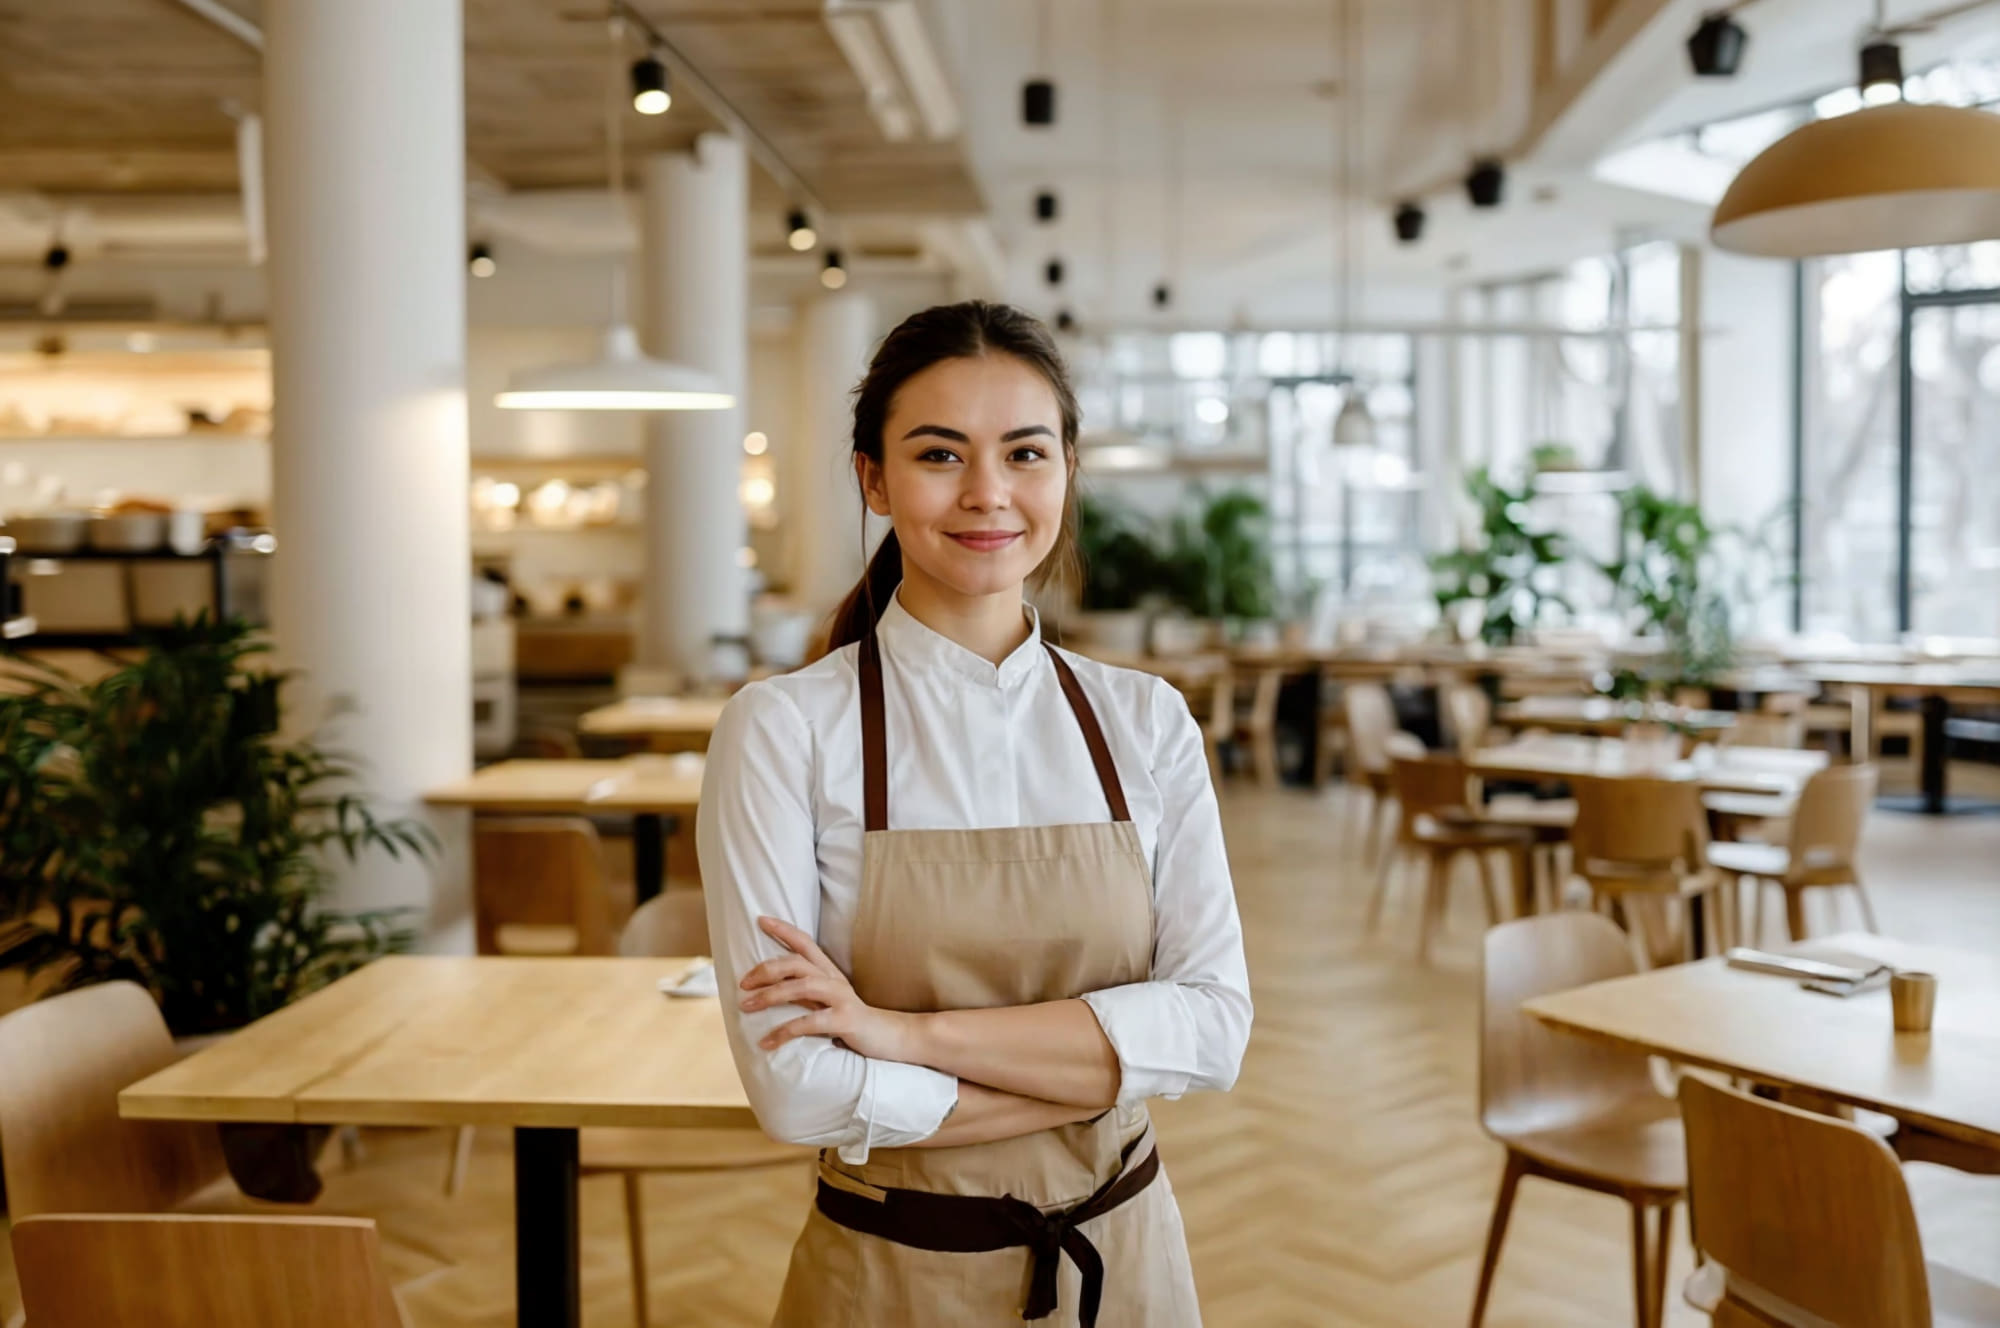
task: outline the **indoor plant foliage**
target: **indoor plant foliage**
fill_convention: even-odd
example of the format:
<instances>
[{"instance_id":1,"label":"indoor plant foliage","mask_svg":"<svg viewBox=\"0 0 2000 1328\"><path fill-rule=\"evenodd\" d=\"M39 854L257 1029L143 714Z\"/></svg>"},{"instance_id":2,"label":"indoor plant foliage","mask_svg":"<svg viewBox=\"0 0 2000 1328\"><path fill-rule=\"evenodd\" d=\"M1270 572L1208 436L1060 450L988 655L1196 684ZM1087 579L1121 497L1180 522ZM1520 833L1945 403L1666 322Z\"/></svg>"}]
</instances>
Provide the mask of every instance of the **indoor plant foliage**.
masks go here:
<instances>
[{"instance_id":1,"label":"indoor plant foliage","mask_svg":"<svg viewBox=\"0 0 2000 1328\"><path fill-rule=\"evenodd\" d=\"M1667 644L1661 681L1664 685L1704 685L1730 666L1734 654L1730 604L1720 588L1724 579L1718 556L1718 531L1708 523L1698 506L1639 486L1621 492L1617 555L1600 568L1612 583L1615 604L1632 616L1630 625L1638 634L1656 633Z\"/></svg>"},{"instance_id":2,"label":"indoor plant foliage","mask_svg":"<svg viewBox=\"0 0 2000 1328\"><path fill-rule=\"evenodd\" d=\"M1275 591L1269 548L1268 511L1261 499L1247 491L1235 490L1202 500L1199 510L1178 514L1171 524L1166 564L1174 601L1195 618L1244 622L1269 619L1275 611Z\"/></svg>"},{"instance_id":3,"label":"indoor plant foliage","mask_svg":"<svg viewBox=\"0 0 2000 1328\"><path fill-rule=\"evenodd\" d=\"M1079 592L1079 609L1091 613L1127 612L1142 608L1144 599L1163 588L1162 555L1140 519L1124 508L1095 498L1083 498L1078 505L1078 546L1083 568L1083 580Z\"/></svg>"},{"instance_id":4,"label":"indoor plant foliage","mask_svg":"<svg viewBox=\"0 0 2000 1328\"><path fill-rule=\"evenodd\" d=\"M410 941L404 910L340 913L319 906L330 879L323 855L336 849L353 861L371 849L425 857L435 841L417 821L377 819L351 787L352 769L310 741L287 741L278 733L287 675L250 666L269 647L244 624L201 619L159 632L136 661L92 683L41 666L15 665L11 693L0 697L0 908L5 917L0 966L55 971L57 989L125 977L149 988L177 1036L237 1028Z\"/></svg>"},{"instance_id":5,"label":"indoor plant foliage","mask_svg":"<svg viewBox=\"0 0 2000 1328\"><path fill-rule=\"evenodd\" d=\"M1512 490L1494 478L1487 467L1478 467L1466 475L1466 494L1478 512L1479 528L1474 546L1432 557L1433 592L1442 615L1449 619L1453 605L1472 600L1484 605L1479 639L1490 645L1508 644L1539 623L1550 606L1570 612L1573 606L1554 588L1557 573L1568 557L1568 546L1560 532L1531 528L1528 506L1533 497L1532 483Z\"/></svg>"}]
</instances>

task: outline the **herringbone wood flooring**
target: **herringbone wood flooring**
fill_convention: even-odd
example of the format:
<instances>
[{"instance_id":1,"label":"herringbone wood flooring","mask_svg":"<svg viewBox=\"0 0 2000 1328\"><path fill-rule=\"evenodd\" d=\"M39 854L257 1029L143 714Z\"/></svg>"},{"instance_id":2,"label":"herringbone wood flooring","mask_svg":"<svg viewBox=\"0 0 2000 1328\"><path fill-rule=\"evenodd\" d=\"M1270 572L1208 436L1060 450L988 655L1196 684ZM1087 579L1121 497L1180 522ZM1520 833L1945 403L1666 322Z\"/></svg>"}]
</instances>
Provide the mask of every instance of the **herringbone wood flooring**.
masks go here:
<instances>
[{"instance_id":1,"label":"herringbone wood flooring","mask_svg":"<svg viewBox=\"0 0 2000 1328\"><path fill-rule=\"evenodd\" d=\"M1157 1105L1162 1150L1180 1195L1209 1324L1430 1328L1464 1322L1501 1158L1474 1121L1477 885L1464 878L1430 969L1414 963L1415 908L1407 895L1394 900L1380 936L1362 935L1368 879L1360 864L1348 795L1230 789L1224 803L1258 1006L1256 1032L1236 1091ZM441 1132L368 1131L365 1157L351 1169L331 1161L324 1209L376 1217L411 1328L495 1328L512 1323L511 1187L506 1134L483 1132L466 1191L453 1200L440 1193L448 1142ZM761 1325L767 1321L808 1197L803 1173L655 1177L646 1181L653 1318L655 1325ZM1631 1322L1627 1215L1616 1201L1530 1181L1516 1209L1488 1323L1500 1328L1614 1325ZM2000 817L1935 822L1882 815L1869 828L1870 878L1888 931L1962 945L2000 945L2000 893L1990 875L2000 850ZM2000 1281L2000 1181L1912 1167L1932 1256ZM604 1178L584 1182L583 1281L587 1323L602 1328L631 1323L619 1185ZM0 1247L0 1308L14 1305L12 1269ZM1676 1289L1690 1262L1683 1230L1677 1234ZM1672 1324L1702 1321L1676 1302Z\"/></svg>"}]
</instances>

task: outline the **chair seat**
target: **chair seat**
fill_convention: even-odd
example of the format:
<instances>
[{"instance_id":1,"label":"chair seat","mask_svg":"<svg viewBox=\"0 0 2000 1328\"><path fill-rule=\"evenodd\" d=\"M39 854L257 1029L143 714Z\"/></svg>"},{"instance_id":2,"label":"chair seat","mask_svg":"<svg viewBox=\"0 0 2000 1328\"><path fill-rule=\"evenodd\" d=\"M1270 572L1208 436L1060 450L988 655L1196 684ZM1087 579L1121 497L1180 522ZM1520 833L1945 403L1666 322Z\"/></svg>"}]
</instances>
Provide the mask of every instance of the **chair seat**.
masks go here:
<instances>
[{"instance_id":1,"label":"chair seat","mask_svg":"<svg viewBox=\"0 0 2000 1328\"><path fill-rule=\"evenodd\" d=\"M1796 799L1778 795L1717 792L1704 795L1703 804L1709 812L1747 820L1774 820L1790 818L1796 806Z\"/></svg>"},{"instance_id":2,"label":"chair seat","mask_svg":"<svg viewBox=\"0 0 2000 1328\"><path fill-rule=\"evenodd\" d=\"M1419 844L1430 847L1477 849L1526 847L1534 842L1534 833L1525 827L1496 824L1482 819L1473 818L1469 813L1463 818L1441 819L1427 816L1420 819L1415 828L1415 838Z\"/></svg>"},{"instance_id":3,"label":"chair seat","mask_svg":"<svg viewBox=\"0 0 2000 1328\"><path fill-rule=\"evenodd\" d=\"M1790 869L1790 854L1784 846L1741 842L1717 842L1709 845L1708 860L1712 866L1732 873L1774 879L1782 879Z\"/></svg>"},{"instance_id":4,"label":"chair seat","mask_svg":"<svg viewBox=\"0 0 2000 1328\"><path fill-rule=\"evenodd\" d=\"M1536 1120L1488 1120L1487 1131L1507 1146L1554 1169L1659 1192L1680 1192L1686 1189L1685 1141L1676 1102L1661 1095L1630 1099L1576 1121L1551 1126Z\"/></svg>"},{"instance_id":5,"label":"chair seat","mask_svg":"<svg viewBox=\"0 0 2000 1328\"><path fill-rule=\"evenodd\" d=\"M2000 1288L1969 1276L1947 1265L1926 1260L1926 1272L1932 1304L1932 1328L1993 1328L2000 1323ZM1828 1322L1740 1280L1712 1262L1700 1266L1685 1283L1685 1299L1695 1308L1712 1315L1721 1303L1725 1286L1733 1286L1739 1300L1760 1308L1774 1320L1791 1328L1836 1328Z\"/></svg>"},{"instance_id":6,"label":"chair seat","mask_svg":"<svg viewBox=\"0 0 2000 1328\"><path fill-rule=\"evenodd\" d=\"M1527 828L1533 832L1538 842L1561 842L1567 839L1576 819L1577 805L1572 799L1537 799L1521 795L1502 795L1490 799L1481 810L1482 819L1491 823Z\"/></svg>"},{"instance_id":7,"label":"chair seat","mask_svg":"<svg viewBox=\"0 0 2000 1328\"><path fill-rule=\"evenodd\" d=\"M816 1149L774 1141L755 1128L646 1128L592 1127L579 1132L579 1166L584 1171L707 1171L744 1169L811 1162L817 1155Z\"/></svg>"}]
</instances>

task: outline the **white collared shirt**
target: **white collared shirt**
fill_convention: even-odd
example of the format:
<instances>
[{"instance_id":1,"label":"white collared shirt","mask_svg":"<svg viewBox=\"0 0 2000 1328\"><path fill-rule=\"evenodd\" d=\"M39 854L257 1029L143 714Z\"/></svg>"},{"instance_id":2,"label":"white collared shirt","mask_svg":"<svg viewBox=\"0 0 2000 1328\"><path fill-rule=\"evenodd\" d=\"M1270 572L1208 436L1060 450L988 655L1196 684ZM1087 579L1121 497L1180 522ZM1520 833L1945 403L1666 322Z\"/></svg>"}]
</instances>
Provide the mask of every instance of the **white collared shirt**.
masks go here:
<instances>
[{"instance_id":1,"label":"white collared shirt","mask_svg":"<svg viewBox=\"0 0 2000 1328\"><path fill-rule=\"evenodd\" d=\"M847 646L801 671L746 686L726 707L711 738L698 814L698 848L724 1016L739 1073L762 1126L778 1140L837 1149L850 1164L864 1161L870 1146L905 1146L933 1135L957 1099L957 1079L924 1066L867 1058L823 1038L798 1038L769 1053L756 1044L769 1030L805 1012L796 1005L743 1014L736 1005L740 976L783 950L757 927L758 916L778 916L812 934L831 959L851 975L851 937L860 890L864 824L857 646ZM1161 678L1065 653L1099 717L1154 879L1156 936L1151 980L1085 994L1121 1064L1120 1104L1233 1084L1253 1018L1240 926L1202 735L1181 695ZM1050 825L1109 817L1089 751L1032 620L1029 639L996 665L916 621L897 599L877 627L883 662L891 829L959 829Z\"/></svg>"}]
</instances>

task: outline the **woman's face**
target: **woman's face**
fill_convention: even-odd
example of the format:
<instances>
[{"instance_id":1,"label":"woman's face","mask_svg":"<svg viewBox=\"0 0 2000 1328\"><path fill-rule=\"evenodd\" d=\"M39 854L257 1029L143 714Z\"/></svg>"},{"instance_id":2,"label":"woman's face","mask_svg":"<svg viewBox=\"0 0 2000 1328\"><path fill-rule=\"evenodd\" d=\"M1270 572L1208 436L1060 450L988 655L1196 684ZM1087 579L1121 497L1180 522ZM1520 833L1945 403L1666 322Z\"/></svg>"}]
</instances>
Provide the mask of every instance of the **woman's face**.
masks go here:
<instances>
[{"instance_id":1,"label":"woman's face","mask_svg":"<svg viewBox=\"0 0 2000 1328\"><path fill-rule=\"evenodd\" d=\"M908 379L894 397L884 428L882 463L856 456L857 469L870 510L892 519L903 552L905 579L968 598L1015 592L1050 553L1060 533L1070 475L1061 440L1062 420L1054 391L1038 371L1009 354L945 360Z\"/></svg>"}]
</instances>

